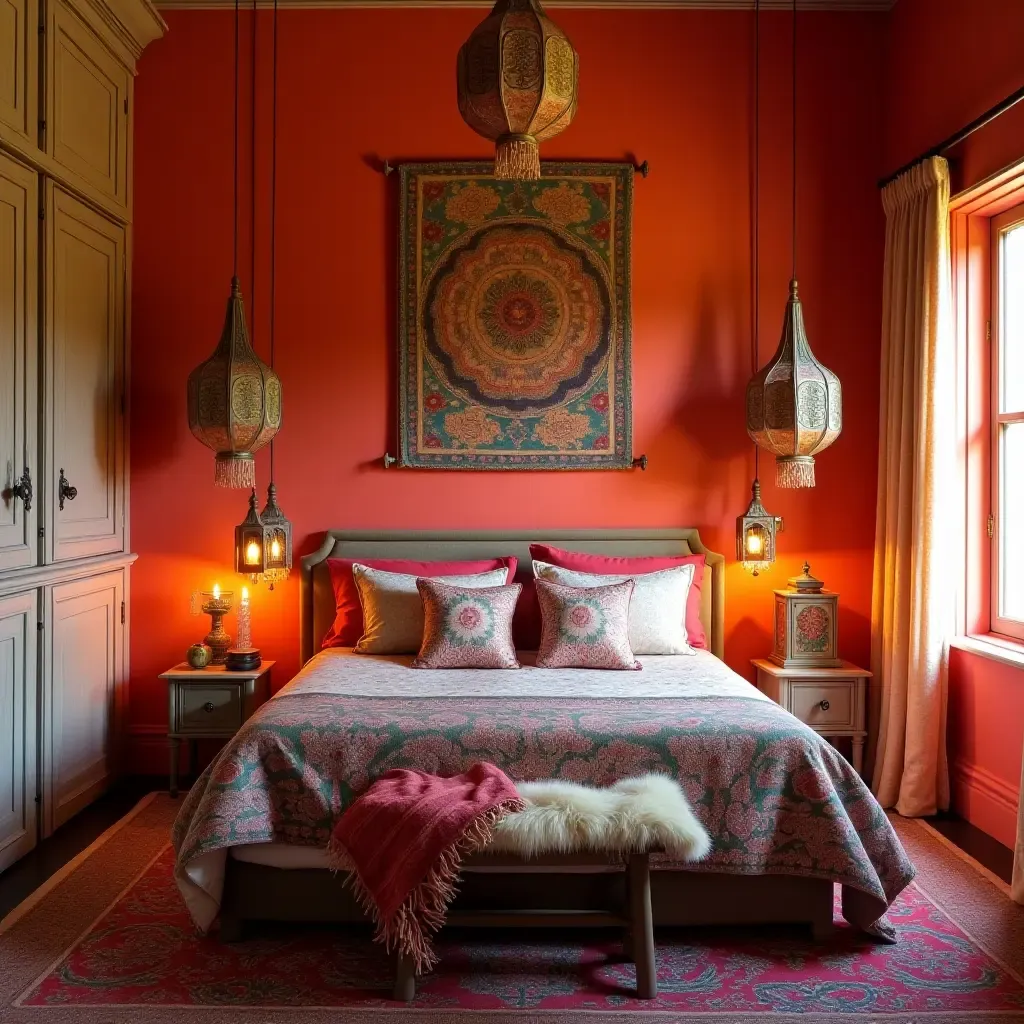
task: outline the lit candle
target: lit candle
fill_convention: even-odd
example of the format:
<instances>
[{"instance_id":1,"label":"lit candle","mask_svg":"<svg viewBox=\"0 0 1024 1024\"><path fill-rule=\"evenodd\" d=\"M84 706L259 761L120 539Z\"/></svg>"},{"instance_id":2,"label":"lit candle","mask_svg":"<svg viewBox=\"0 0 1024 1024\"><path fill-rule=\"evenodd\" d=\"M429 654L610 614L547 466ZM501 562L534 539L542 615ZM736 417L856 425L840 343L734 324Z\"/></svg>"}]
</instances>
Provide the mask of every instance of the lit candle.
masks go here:
<instances>
[{"instance_id":1,"label":"lit candle","mask_svg":"<svg viewBox=\"0 0 1024 1024\"><path fill-rule=\"evenodd\" d=\"M272 542L271 547L271 551L272 557L276 560L280 558L281 551L281 547L279 541L275 538Z\"/></svg>"},{"instance_id":2,"label":"lit candle","mask_svg":"<svg viewBox=\"0 0 1024 1024\"><path fill-rule=\"evenodd\" d=\"M220 589L219 584L215 583L212 591L214 600L219 602L221 590Z\"/></svg>"},{"instance_id":3,"label":"lit candle","mask_svg":"<svg viewBox=\"0 0 1024 1024\"><path fill-rule=\"evenodd\" d=\"M750 555L760 555L762 552L762 539L759 533L752 532L747 535L747 550Z\"/></svg>"},{"instance_id":4,"label":"lit candle","mask_svg":"<svg viewBox=\"0 0 1024 1024\"><path fill-rule=\"evenodd\" d=\"M260 557L260 549L259 545L255 540L251 540L247 545L245 558L246 564L255 565L259 563Z\"/></svg>"}]
</instances>

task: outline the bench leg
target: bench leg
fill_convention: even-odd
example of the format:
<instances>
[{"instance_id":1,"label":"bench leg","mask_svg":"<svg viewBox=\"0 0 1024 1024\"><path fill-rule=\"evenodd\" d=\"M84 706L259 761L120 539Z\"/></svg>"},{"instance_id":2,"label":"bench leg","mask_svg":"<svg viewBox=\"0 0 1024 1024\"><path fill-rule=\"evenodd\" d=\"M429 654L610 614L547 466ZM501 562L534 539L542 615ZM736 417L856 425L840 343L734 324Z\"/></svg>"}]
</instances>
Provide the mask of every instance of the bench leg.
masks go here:
<instances>
[{"instance_id":1,"label":"bench leg","mask_svg":"<svg viewBox=\"0 0 1024 1024\"><path fill-rule=\"evenodd\" d=\"M404 953L399 951L397 958L396 975L393 996L395 1000L408 1003L413 1001L415 994L416 977L414 960Z\"/></svg>"},{"instance_id":2,"label":"bench leg","mask_svg":"<svg viewBox=\"0 0 1024 1024\"><path fill-rule=\"evenodd\" d=\"M630 873L627 860L626 869L624 873L624 891L625 899L623 916L629 923L632 919L632 911ZM623 928L622 936L623 956L629 960L633 960L633 944L631 922Z\"/></svg>"},{"instance_id":3,"label":"bench leg","mask_svg":"<svg viewBox=\"0 0 1024 1024\"><path fill-rule=\"evenodd\" d=\"M657 995L657 981L653 934L653 922L650 885L649 856L644 853L631 855L628 865L631 931L632 939L632 955L636 968L637 994L640 999L654 999Z\"/></svg>"}]
</instances>

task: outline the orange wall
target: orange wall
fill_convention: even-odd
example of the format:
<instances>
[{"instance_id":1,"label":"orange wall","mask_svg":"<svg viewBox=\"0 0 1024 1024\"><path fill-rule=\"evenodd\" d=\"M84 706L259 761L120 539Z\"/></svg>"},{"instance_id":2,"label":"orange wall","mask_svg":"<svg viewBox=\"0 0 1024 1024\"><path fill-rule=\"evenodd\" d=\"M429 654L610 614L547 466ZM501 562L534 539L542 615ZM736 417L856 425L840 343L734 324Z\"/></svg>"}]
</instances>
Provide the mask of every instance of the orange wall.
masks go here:
<instances>
[{"instance_id":1,"label":"orange wall","mask_svg":"<svg viewBox=\"0 0 1024 1024\"><path fill-rule=\"evenodd\" d=\"M1024 2L1014 0L900 0L892 11L887 56L887 166L896 167L952 134L1024 84L1021 42L1024 38ZM954 809L1012 848L1024 742L1024 670L955 649L950 662L948 732ZM1024 159L1024 107L1023 103L977 132L950 154L955 191L971 187L1003 167ZM976 495L979 503L988 511L987 495Z\"/></svg>"},{"instance_id":2,"label":"orange wall","mask_svg":"<svg viewBox=\"0 0 1024 1024\"><path fill-rule=\"evenodd\" d=\"M775 491L770 464L765 472L765 504L787 520L777 570L754 581L733 563L735 517L747 506L753 459L743 426L743 393L749 373L752 14L740 12L560 10L557 16L581 54L580 113L571 128L544 149L550 158L649 159L653 172L636 186L633 250L634 445L651 459L649 472L474 474L380 469L380 456L394 447L395 185L370 168L375 158L483 157L489 149L458 116L454 92L454 57L480 10L290 10L280 16L280 98L277 367L284 385L284 423L277 450L279 496L303 553L314 549L324 528L502 528L541 533L555 527L696 525L711 548L728 554L727 661L742 673L769 648L771 593L809 557L816 573L842 594L841 647L847 658L867 662L877 447L878 361L883 223L875 181L882 168L883 14L801 14L799 274L813 349L844 383L844 433L818 463L818 487L809 493ZM164 691L156 679L206 628L186 612L191 589L230 581L231 530L245 512L245 495L212 487L212 455L188 434L185 406L186 374L212 351L220 330L231 268L231 12L169 12L169 35L146 50L137 82L131 417L133 579L131 715L138 764L156 770L163 766ZM762 173L762 362L778 342L789 271L789 18L763 14ZM279 685L297 668L297 579L255 595L254 632L267 657L280 659ZM266 274L257 281L256 346L266 356ZM260 111L268 109L269 49L263 48ZM263 215L257 232L261 263L268 253ZM265 452L257 459L261 489L268 478ZM246 256L242 277L247 301L251 294Z\"/></svg>"}]
</instances>

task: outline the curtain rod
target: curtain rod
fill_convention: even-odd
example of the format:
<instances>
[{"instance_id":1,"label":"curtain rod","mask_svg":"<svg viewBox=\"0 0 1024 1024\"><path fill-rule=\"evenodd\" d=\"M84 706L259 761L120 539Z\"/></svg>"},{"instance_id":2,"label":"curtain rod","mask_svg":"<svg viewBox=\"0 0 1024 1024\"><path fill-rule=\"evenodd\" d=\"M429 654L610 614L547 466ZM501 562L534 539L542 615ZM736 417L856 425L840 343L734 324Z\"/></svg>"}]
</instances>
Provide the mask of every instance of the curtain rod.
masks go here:
<instances>
[{"instance_id":1,"label":"curtain rod","mask_svg":"<svg viewBox=\"0 0 1024 1024\"><path fill-rule=\"evenodd\" d=\"M920 162L931 157L942 155L975 132L1013 107L1024 98L1024 87L1021 87L954 134L909 162L905 164L889 175L879 180L878 187L883 188Z\"/></svg>"}]
</instances>

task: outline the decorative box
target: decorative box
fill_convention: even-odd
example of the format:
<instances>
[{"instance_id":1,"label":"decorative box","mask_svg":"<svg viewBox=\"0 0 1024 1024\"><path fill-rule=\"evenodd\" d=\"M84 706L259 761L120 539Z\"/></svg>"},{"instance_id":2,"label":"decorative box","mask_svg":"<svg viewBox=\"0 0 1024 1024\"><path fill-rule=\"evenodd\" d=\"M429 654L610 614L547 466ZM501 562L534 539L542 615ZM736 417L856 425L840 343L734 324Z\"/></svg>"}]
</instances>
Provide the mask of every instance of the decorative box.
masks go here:
<instances>
[{"instance_id":1,"label":"decorative box","mask_svg":"<svg viewBox=\"0 0 1024 1024\"><path fill-rule=\"evenodd\" d=\"M810 574L810 566L805 562L802 575L789 579L789 590L775 590L774 645L769 660L785 668L816 667L839 667L844 663L838 656L838 594L824 590L824 583Z\"/></svg>"}]
</instances>

